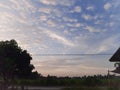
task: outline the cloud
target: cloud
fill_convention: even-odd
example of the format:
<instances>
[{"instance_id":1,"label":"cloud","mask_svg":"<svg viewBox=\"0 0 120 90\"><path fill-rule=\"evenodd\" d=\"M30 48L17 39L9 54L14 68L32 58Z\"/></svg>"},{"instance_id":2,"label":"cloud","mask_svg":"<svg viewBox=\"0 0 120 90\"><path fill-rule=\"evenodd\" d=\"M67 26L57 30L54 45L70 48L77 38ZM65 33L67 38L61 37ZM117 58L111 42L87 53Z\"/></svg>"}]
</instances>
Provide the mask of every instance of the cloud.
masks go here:
<instances>
[{"instance_id":1,"label":"cloud","mask_svg":"<svg viewBox=\"0 0 120 90\"><path fill-rule=\"evenodd\" d=\"M10 7L9 5L5 5L2 3L0 3L0 8L7 9L11 8Z\"/></svg>"},{"instance_id":2,"label":"cloud","mask_svg":"<svg viewBox=\"0 0 120 90\"><path fill-rule=\"evenodd\" d=\"M23 1L19 0L15 1L16 0L9 0L9 1L4 3L5 7L7 4L9 6L8 10L1 11L4 13L8 13L8 15L12 15L11 19L9 19L13 21L11 22L16 24L14 25L19 24L27 24L25 25L30 24L34 21L32 19L34 18L28 18L31 16L29 15L33 13L37 10L36 9L33 4L29 1L27 0Z\"/></svg>"},{"instance_id":3,"label":"cloud","mask_svg":"<svg viewBox=\"0 0 120 90\"><path fill-rule=\"evenodd\" d=\"M89 6L85 9L92 11L94 10L94 6L90 5L92 6Z\"/></svg>"},{"instance_id":4,"label":"cloud","mask_svg":"<svg viewBox=\"0 0 120 90\"><path fill-rule=\"evenodd\" d=\"M77 22L78 20L74 18L65 17L61 18L66 22L72 22L70 23Z\"/></svg>"},{"instance_id":5,"label":"cloud","mask_svg":"<svg viewBox=\"0 0 120 90\"><path fill-rule=\"evenodd\" d=\"M90 32L99 32L102 31L94 27L90 26L86 26L84 29L88 30Z\"/></svg>"},{"instance_id":6,"label":"cloud","mask_svg":"<svg viewBox=\"0 0 120 90\"><path fill-rule=\"evenodd\" d=\"M102 34L104 36L102 36L98 34L90 34L85 38L86 37L82 38L82 36L77 39L81 40L76 42L81 42L82 43L81 47L84 48L82 53L86 53L99 54L113 54L117 48L118 48L120 43L118 42L120 38L120 34L110 35L111 36L106 36L105 32L104 35ZM79 46L80 48L80 45ZM83 46L85 47L82 47Z\"/></svg>"},{"instance_id":7,"label":"cloud","mask_svg":"<svg viewBox=\"0 0 120 90\"><path fill-rule=\"evenodd\" d=\"M71 13L76 13L74 12L79 13L82 11L82 10L80 6L75 6L73 10L69 11Z\"/></svg>"},{"instance_id":8,"label":"cloud","mask_svg":"<svg viewBox=\"0 0 120 90\"><path fill-rule=\"evenodd\" d=\"M95 21L95 24L102 24L104 22L102 20L99 20Z\"/></svg>"},{"instance_id":9,"label":"cloud","mask_svg":"<svg viewBox=\"0 0 120 90\"><path fill-rule=\"evenodd\" d=\"M10 1L12 4L10 6L13 10L24 11L28 12L26 13L31 12L35 12L36 10L36 9L32 3L31 1L27 0L24 1L24 0L23 1L19 0L15 1L17 0L10 0Z\"/></svg>"},{"instance_id":10,"label":"cloud","mask_svg":"<svg viewBox=\"0 0 120 90\"><path fill-rule=\"evenodd\" d=\"M52 10L51 8L39 8L39 10L37 11L44 13L49 14L53 11Z\"/></svg>"},{"instance_id":11,"label":"cloud","mask_svg":"<svg viewBox=\"0 0 120 90\"><path fill-rule=\"evenodd\" d=\"M115 24L115 22L109 22L105 24L107 27L113 27Z\"/></svg>"},{"instance_id":12,"label":"cloud","mask_svg":"<svg viewBox=\"0 0 120 90\"><path fill-rule=\"evenodd\" d=\"M120 1L119 0L115 0L114 2L114 0L111 2L114 7L119 9L120 7Z\"/></svg>"},{"instance_id":13,"label":"cloud","mask_svg":"<svg viewBox=\"0 0 120 90\"><path fill-rule=\"evenodd\" d=\"M83 18L86 20L91 20L92 18L92 16L85 14L83 14L82 17Z\"/></svg>"},{"instance_id":14,"label":"cloud","mask_svg":"<svg viewBox=\"0 0 120 90\"><path fill-rule=\"evenodd\" d=\"M110 4L109 2L105 4L104 7L105 10L108 10L112 7L111 2Z\"/></svg>"},{"instance_id":15,"label":"cloud","mask_svg":"<svg viewBox=\"0 0 120 90\"><path fill-rule=\"evenodd\" d=\"M70 6L74 4L74 0L59 0L61 1L57 0L39 0L40 2L46 5L51 5L56 6L57 5Z\"/></svg>"},{"instance_id":16,"label":"cloud","mask_svg":"<svg viewBox=\"0 0 120 90\"><path fill-rule=\"evenodd\" d=\"M48 26L52 27L56 27L57 26L55 22L52 20L48 20L47 23Z\"/></svg>"},{"instance_id":17,"label":"cloud","mask_svg":"<svg viewBox=\"0 0 120 90\"><path fill-rule=\"evenodd\" d=\"M75 27L79 27L83 25L81 23L77 23L76 22Z\"/></svg>"},{"instance_id":18,"label":"cloud","mask_svg":"<svg viewBox=\"0 0 120 90\"><path fill-rule=\"evenodd\" d=\"M80 13L81 11L81 7L80 6L76 6L74 9L74 12Z\"/></svg>"},{"instance_id":19,"label":"cloud","mask_svg":"<svg viewBox=\"0 0 120 90\"><path fill-rule=\"evenodd\" d=\"M113 35L107 38L101 42L99 46L97 52L98 50L98 54L99 53L103 52L101 53L105 52L109 52L115 48L118 48L119 46L118 47L119 43L115 43L119 40L120 36L120 34L115 34L117 35ZM113 52L112 51L112 53L113 53Z\"/></svg>"},{"instance_id":20,"label":"cloud","mask_svg":"<svg viewBox=\"0 0 120 90\"><path fill-rule=\"evenodd\" d=\"M70 32L68 30L64 30L64 34L69 35L70 35Z\"/></svg>"},{"instance_id":21,"label":"cloud","mask_svg":"<svg viewBox=\"0 0 120 90\"><path fill-rule=\"evenodd\" d=\"M45 15L41 15L40 17L40 21L44 21L48 20L48 17Z\"/></svg>"},{"instance_id":22,"label":"cloud","mask_svg":"<svg viewBox=\"0 0 120 90\"><path fill-rule=\"evenodd\" d=\"M97 15L93 16L93 19L98 20L104 20L102 19L106 16L103 14L95 14Z\"/></svg>"},{"instance_id":23,"label":"cloud","mask_svg":"<svg viewBox=\"0 0 120 90\"><path fill-rule=\"evenodd\" d=\"M57 5L57 1L55 0L38 0L42 3L48 5Z\"/></svg>"},{"instance_id":24,"label":"cloud","mask_svg":"<svg viewBox=\"0 0 120 90\"><path fill-rule=\"evenodd\" d=\"M42 31L45 33L51 38L56 40L60 43L64 45L70 46L73 47L75 46L72 42L63 37L59 35L57 35L57 34L47 30Z\"/></svg>"},{"instance_id":25,"label":"cloud","mask_svg":"<svg viewBox=\"0 0 120 90\"><path fill-rule=\"evenodd\" d=\"M8 24L11 20L13 20L12 16L13 18L13 14L8 13L6 12L2 12L0 15L0 24L4 25Z\"/></svg>"},{"instance_id":26,"label":"cloud","mask_svg":"<svg viewBox=\"0 0 120 90\"><path fill-rule=\"evenodd\" d=\"M83 24L79 22L75 23L66 23L66 27L67 26L71 28L75 28L73 29L80 28L82 25L83 27Z\"/></svg>"}]
</instances>

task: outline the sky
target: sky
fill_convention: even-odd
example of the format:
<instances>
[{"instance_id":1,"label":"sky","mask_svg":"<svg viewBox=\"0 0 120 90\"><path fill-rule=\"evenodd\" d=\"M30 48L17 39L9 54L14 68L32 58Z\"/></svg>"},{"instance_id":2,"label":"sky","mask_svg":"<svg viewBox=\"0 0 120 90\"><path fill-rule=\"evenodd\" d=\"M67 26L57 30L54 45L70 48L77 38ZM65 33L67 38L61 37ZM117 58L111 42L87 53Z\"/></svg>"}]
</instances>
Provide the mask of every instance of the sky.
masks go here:
<instances>
[{"instance_id":1,"label":"sky","mask_svg":"<svg viewBox=\"0 0 120 90\"><path fill-rule=\"evenodd\" d=\"M27 50L33 57L32 64L34 64L36 70L43 75L48 75L48 74L52 75L63 76L77 76L86 75L103 74L107 74L107 69L113 69L113 63L109 63L109 59L115 51L119 48L120 44L120 29L119 31L120 25L120 0L0 0L0 40L6 40L15 39L22 48ZM97 55L75 55L77 54L99 54ZM103 55L105 54L111 54L109 55Z\"/></svg>"}]
</instances>

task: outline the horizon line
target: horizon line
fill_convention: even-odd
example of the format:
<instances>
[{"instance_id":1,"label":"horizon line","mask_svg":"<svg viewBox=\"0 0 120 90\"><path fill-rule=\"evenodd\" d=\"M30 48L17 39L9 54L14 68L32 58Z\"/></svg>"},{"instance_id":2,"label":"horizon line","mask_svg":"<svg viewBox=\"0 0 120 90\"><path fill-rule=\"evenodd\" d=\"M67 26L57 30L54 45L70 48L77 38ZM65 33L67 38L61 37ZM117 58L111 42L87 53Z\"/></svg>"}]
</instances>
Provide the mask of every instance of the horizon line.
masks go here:
<instances>
[{"instance_id":1,"label":"horizon line","mask_svg":"<svg viewBox=\"0 0 120 90\"><path fill-rule=\"evenodd\" d=\"M104 56L108 55L106 56L110 55L114 55L112 54L93 54L95 53L91 54L87 53L85 54L32 54L30 55L39 56L103 56L106 55Z\"/></svg>"}]
</instances>

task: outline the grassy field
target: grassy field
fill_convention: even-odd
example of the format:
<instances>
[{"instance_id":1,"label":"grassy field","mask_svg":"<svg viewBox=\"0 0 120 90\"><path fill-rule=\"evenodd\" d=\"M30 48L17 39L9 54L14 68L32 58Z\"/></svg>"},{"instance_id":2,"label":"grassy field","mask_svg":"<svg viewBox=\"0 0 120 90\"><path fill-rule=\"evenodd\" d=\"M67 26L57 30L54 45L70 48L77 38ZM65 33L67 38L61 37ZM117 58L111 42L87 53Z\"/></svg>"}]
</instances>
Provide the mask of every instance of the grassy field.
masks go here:
<instances>
[{"instance_id":1,"label":"grassy field","mask_svg":"<svg viewBox=\"0 0 120 90\"><path fill-rule=\"evenodd\" d=\"M42 77L37 79L21 80L15 80L14 83L15 86L21 86L21 85L26 86L31 89L27 89L29 90L120 90L120 77L109 77L109 78L106 76L91 76L85 77L87 76L83 77L61 77L50 76L46 77ZM57 89L55 88L50 88L53 87L57 87ZM45 88L40 88L43 87ZM32 89L33 88L35 89Z\"/></svg>"}]
</instances>

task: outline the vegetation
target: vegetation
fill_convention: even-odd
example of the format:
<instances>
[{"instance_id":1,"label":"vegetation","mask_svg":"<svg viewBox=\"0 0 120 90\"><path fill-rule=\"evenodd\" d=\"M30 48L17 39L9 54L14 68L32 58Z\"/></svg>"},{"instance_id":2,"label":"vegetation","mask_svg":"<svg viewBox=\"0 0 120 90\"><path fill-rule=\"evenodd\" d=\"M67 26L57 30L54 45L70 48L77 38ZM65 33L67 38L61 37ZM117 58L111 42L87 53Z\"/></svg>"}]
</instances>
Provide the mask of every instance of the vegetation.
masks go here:
<instances>
[{"instance_id":1,"label":"vegetation","mask_svg":"<svg viewBox=\"0 0 120 90\"><path fill-rule=\"evenodd\" d=\"M19 84L24 83L24 85L33 86L58 86L73 87L93 87L102 86L102 87L111 85L116 87L119 86L120 82L120 78L116 77L116 79L114 76L110 76L108 79L108 76L97 75L91 76L75 77L60 77L52 76L48 75L47 77L40 76L39 78L35 79L28 79L30 80L26 79L28 80L24 79L23 81L23 79L18 81L18 80L14 83Z\"/></svg>"},{"instance_id":2,"label":"vegetation","mask_svg":"<svg viewBox=\"0 0 120 90\"><path fill-rule=\"evenodd\" d=\"M39 78L35 79L16 80L15 84L19 86L19 85L24 84L26 86L35 86L39 87L37 86L53 87L60 86L60 87L64 87L64 89L62 90L120 90L120 79L119 77L111 76L107 77L109 76L96 75L92 76L74 77L60 77L52 76L48 75L47 77L43 77L42 74Z\"/></svg>"},{"instance_id":3,"label":"vegetation","mask_svg":"<svg viewBox=\"0 0 120 90\"><path fill-rule=\"evenodd\" d=\"M8 41L1 41L0 44L0 74L1 80L0 85L1 90L7 90L8 86L9 86L13 83L14 79L26 79L30 78L37 75L34 75L38 73L37 72L33 72L31 71L35 68L34 67L31 63L30 65L30 60L31 62L32 58L28 52L27 51L20 48L15 40L12 40Z\"/></svg>"}]
</instances>

